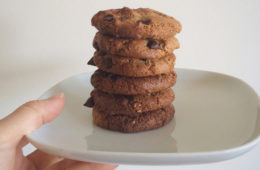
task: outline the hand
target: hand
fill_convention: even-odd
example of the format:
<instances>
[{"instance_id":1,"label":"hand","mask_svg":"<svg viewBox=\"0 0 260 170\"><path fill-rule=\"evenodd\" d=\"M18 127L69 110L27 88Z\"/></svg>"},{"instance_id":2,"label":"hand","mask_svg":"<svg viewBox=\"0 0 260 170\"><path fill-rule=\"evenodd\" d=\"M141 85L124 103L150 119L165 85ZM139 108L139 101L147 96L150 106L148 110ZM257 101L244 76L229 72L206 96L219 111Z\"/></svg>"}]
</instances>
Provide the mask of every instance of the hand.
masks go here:
<instances>
[{"instance_id":1,"label":"hand","mask_svg":"<svg viewBox=\"0 0 260 170\"><path fill-rule=\"evenodd\" d=\"M57 117L63 108L65 103L64 94L58 94L46 100L37 100L26 103L20 107L11 114L5 118L0 121L0 169L3 170L84 170L112 170L116 168L116 165L109 165L76 161L66 159L62 158L42 152L38 150L25 157L22 152L22 149L28 142L24 136L40 128L40 126L51 121Z\"/></svg>"}]
</instances>

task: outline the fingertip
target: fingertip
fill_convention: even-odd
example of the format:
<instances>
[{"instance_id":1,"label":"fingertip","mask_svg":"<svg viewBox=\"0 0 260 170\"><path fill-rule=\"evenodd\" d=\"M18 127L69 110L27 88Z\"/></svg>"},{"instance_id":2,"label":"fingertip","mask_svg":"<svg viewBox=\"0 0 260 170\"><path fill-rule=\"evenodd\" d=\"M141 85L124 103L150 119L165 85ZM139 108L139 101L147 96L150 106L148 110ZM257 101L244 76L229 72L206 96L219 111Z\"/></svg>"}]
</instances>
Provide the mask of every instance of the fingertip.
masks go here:
<instances>
[{"instance_id":1,"label":"fingertip","mask_svg":"<svg viewBox=\"0 0 260 170\"><path fill-rule=\"evenodd\" d=\"M50 97L49 99L64 99L65 97L63 92L59 93L58 93Z\"/></svg>"},{"instance_id":2,"label":"fingertip","mask_svg":"<svg viewBox=\"0 0 260 170\"><path fill-rule=\"evenodd\" d=\"M46 102L46 110L48 110L48 114L44 115L46 116L45 118L46 122L44 123L51 121L59 115L64 107L65 103L65 98L64 93L60 93L56 94L45 100L43 101Z\"/></svg>"},{"instance_id":3,"label":"fingertip","mask_svg":"<svg viewBox=\"0 0 260 170\"><path fill-rule=\"evenodd\" d=\"M32 132L39 128L40 128L40 126L53 120L60 114L65 104L65 98L63 93L60 93L53 96L48 99L42 100L35 100L28 102L24 104L13 112L13 113L1 120L1 124L0 133L2 133L4 137L5 135L5 140L9 141L14 139L17 144L21 138L25 135Z\"/></svg>"},{"instance_id":4,"label":"fingertip","mask_svg":"<svg viewBox=\"0 0 260 170\"><path fill-rule=\"evenodd\" d=\"M44 100L46 101L57 102L58 104L59 105L64 106L65 102L65 97L64 93L58 93L52 96L47 99Z\"/></svg>"}]
</instances>

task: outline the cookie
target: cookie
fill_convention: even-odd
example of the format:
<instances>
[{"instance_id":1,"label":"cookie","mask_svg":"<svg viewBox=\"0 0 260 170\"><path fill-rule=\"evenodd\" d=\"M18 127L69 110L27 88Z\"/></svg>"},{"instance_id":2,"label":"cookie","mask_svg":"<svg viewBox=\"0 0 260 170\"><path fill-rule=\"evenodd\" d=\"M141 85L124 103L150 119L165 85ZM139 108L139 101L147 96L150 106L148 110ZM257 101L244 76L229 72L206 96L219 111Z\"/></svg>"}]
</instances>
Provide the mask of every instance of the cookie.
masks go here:
<instances>
[{"instance_id":1,"label":"cookie","mask_svg":"<svg viewBox=\"0 0 260 170\"><path fill-rule=\"evenodd\" d=\"M110 36L104 35L98 32L95 37L93 43L93 47L98 51L103 51L107 53L112 54L129 57L138 58L159 58L164 56L169 55L174 51L172 50L179 48L179 43L177 39L173 37L169 37L169 38L164 40L144 39L129 39L115 38Z\"/></svg>"},{"instance_id":2,"label":"cookie","mask_svg":"<svg viewBox=\"0 0 260 170\"><path fill-rule=\"evenodd\" d=\"M172 17L166 15L152 9L146 8L131 9L124 7L125 8L101 11L94 15L91 21L93 26L94 26L103 34L111 35L115 37L127 38L140 39L144 39L151 38L159 40L168 38L173 36L181 31L181 23Z\"/></svg>"},{"instance_id":3,"label":"cookie","mask_svg":"<svg viewBox=\"0 0 260 170\"><path fill-rule=\"evenodd\" d=\"M95 89L91 92L91 96L93 99L94 103L94 107L98 108L100 110L108 112L106 113L111 115L118 114L122 114L132 116L139 115L143 112L145 112L158 109L172 103L174 99L174 94L173 89L169 88L164 90L152 93L141 95L123 95L111 94Z\"/></svg>"},{"instance_id":4,"label":"cookie","mask_svg":"<svg viewBox=\"0 0 260 170\"><path fill-rule=\"evenodd\" d=\"M133 95L150 93L155 92L166 89L172 86L176 83L177 74L175 72L171 72L168 74L161 74L153 76L145 77L129 77L117 75L111 73L105 72L99 69L95 71L91 78L91 83L94 87L95 88L103 91L109 93L128 95Z\"/></svg>"},{"instance_id":5,"label":"cookie","mask_svg":"<svg viewBox=\"0 0 260 170\"><path fill-rule=\"evenodd\" d=\"M108 112L98 110L95 106L93 109L93 121L96 125L106 129L114 130L115 131L119 131L127 133L145 131L145 130L149 130L161 127L168 123L174 116L175 110L174 111L174 107L171 103L170 105L164 107L157 110L145 112L141 114L138 116L132 117L124 115L111 115L106 113Z\"/></svg>"},{"instance_id":6,"label":"cookie","mask_svg":"<svg viewBox=\"0 0 260 170\"><path fill-rule=\"evenodd\" d=\"M173 71L174 66L175 62L175 55L173 54L159 58L151 59L141 59L135 58L123 57L116 55L107 54L102 52L95 52L94 57L94 62L97 67L102 70L108 72L120 75L132 77L143 77L162 74L167 74Z\"/></svg>"}]
</instances>

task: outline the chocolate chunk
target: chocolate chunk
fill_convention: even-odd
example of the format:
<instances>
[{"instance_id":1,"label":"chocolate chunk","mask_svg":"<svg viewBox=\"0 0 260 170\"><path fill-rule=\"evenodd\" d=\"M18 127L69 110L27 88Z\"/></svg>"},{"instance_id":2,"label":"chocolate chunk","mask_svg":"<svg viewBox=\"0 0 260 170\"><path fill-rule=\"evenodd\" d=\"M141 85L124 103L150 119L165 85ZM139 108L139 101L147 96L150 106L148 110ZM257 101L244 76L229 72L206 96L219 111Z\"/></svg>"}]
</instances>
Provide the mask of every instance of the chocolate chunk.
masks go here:
<instances>
[{"instance_id":1,"label":"chocolate chunk","mask_svg":"<svg viewBox=\"0 0 260 170\"><path fill-rule=\"evenodd\" d=\"M116 20L114 19L113 15L109 14L110 15L106 15L103 19L104 21L113 22Z\"/></svg>"},{"instance_id":2,"label":"chocolate chunk","mask_svg":"<svg viewBox=\"0 0 260 170\"><path fill-rule=\"evenodd\" d=\"M110 58L106 58L103 63L107 69L111 68L113 63L112 64L112 59Z\"/></svg>"},{"instance_id":3,"label":"chocolate chunk","mask_svg":"<svg viewBox=\"0 0 260 170\"><path fill-rule=\"evenodd\" d=\"M145 20L141 20L137 21L143 24L148 25L151 23L151 20L149 19Z\"/></svg>"},{"instance_id":4,"label":"chocolate chunk","mask_svg":"<svg viewBox=\"0 0 260 170\"><path fill-rule=\"evenodd\" d=\"M94 62L93 56L88 62L87 64L89 65L96 66Z\"/></svg>"},{"instance_id":5,"label":"chocolate chunk","mask_svg":"<svg viewBox=\"0 0 260 170\"><path fill-rule=\"evenodd\" d=\"M95 40L93 43L93 47L98 51L99 51L99 47L97 42Z\"/></svg>"},{"instance_id":6,"label":"chocolate chunk","mask_svg":"<svg viewBox=\"0 0 260 170\"><path fill-rule=\"evenodd\" d=\"M95 105L94 100L91 96L89 99L88 97L88 99L84 105L84 106L89 107L93 107Z\"/></svg>"},{"instance_id":7,"label":"chocolate chunk","mask_svg":"<svg viewBox=\"0 0 260 170\"><path fill-rule=\"evenodd\" d=\"M160 49L160 45L161 43L159 41L151 39L149 39L147 45L150 49Z\"/></svg>"}]
</instances>

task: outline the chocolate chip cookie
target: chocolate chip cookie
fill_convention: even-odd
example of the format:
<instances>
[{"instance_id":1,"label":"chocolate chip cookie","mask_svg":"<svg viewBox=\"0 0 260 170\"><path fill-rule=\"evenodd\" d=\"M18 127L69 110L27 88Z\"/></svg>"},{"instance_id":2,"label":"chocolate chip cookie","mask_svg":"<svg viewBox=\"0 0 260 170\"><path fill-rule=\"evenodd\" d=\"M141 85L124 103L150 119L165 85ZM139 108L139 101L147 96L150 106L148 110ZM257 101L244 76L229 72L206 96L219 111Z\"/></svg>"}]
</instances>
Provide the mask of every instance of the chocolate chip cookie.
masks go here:
<instances>
[{"instance_id":1,"label":"chocolate chip cookie","mask_svg":"<svg viewBox=\"0 0 260 170\"><path fill-rule=\"evenodd\" d=\"M112 54L129 57L146 59L147 58L159 58L173 53L173 50L179 48L179 44L178 40L174 37L170 37L164 40L144 39L129 39L115 38L110 36L104 35L99 32L98 32L95 37L93 43L93 47L98 51L102 51L107 53Z\"/></svg>"},{"instance_id":2,"label":"chocolate chip cookie","mask_svg":"<svg viewBox=\"0 0 260 170\"><path fill-rule=\"evenodd\" d=\"M124 7L125 8L101 11L94 15L91 22L93 26L94 26L103 34L111 35L115 37L127 38L140 39L144 39L151 38L159 40L163 39L167 39L173 36L181 31L181 23L172 17L166 15L152 9L146 8L131 9Z\"/></svg>"},{"instance_id":3,"label":"chocolate chip cookie","mask_svg":"<svg viewBox=\"0 0 260 170\"><path fill-rule=\"evenodd\" d=\"M172 72L174 67L175 61L175 55L173 54L159 58L151 59L141 59L129 57L123 57L116 55L107 54L102 52L95 52L93 61L98 68L104 71L120 75L134 77L142 77L155 75L162 74L166 74Z\"/></svg>"},{"instance_id":4,"label":"chocolate chip cookie","mask_svg":"<svg viewBox=\"0 0 260 170\"><path fill-rule=\"evenodd\" d=\"M138 132L142 131L149 130L161 127L168 123L174 116L175 111L173 105L171 104L169 105L164 107L157 110L145 112L138 116L131 117L126 115L120 114L116 115L112 115L105 111L101 111L95 107L93 109L93 121L96 125L101 127L107 129L129 133L134 132Z\"/></svg>"},{"instance_id":5,"label":"chocolate chip cookie","mask_svg":"<svg viewBox=\"0 0 260 170\"><path fill-rule=\"evenodd\" d=\"M91 92L91 96L93 99L94 103L94 107L98 108L100 110L108 112L106 113L111 115L118 114L122 114L132 116L140 115L143 112L145 112L158 109L172 103L174 99L174 94L173 89L169 88L164 90L152 93L141 95L123 95L111 94L95 89Z\"/></svg>"},{"instance_id":6,"label":"chocolate chip cookie","mask_svg":"<svg viewBox=\"0 0 260 170\"><path fill-rule=\"evenodd\" d=\"M101 69L95 71L91 78L91 83L94 87L95 88L105 92L110 93L128 95L133 95L151 93L158 91L163 90L172 86L175 84L177 76L175 72L172 72L168 74L161 74L153 76L145 77L130 77L122 76L102 71Z\"/></svg>"},{"instance_id":7,"label":"chocolate chip cookie","mask_svg":"<svg viewBox=\"0 0 260 170\"><path fill-rule=\"evenodd\" d=\"M138 132L158 128L166 124L174 117L175 111L172 103L175 97L174 91L170 88L176 83L177 76L174 70L176 56L172 52L179 47L179 41L173 36L182 30L180 22L173 18L157 11L146 8L130 9L125 7L120 9L112 9L98 12L91 20L92 24L98 30L93 41L93 46L96 50L93 57L87 63L91 65L99 67L91 77L91 83L94 87L90 97L84 105L92 108L93 121L96 125L107 129L124 132Z\"/></svg>"}]
</instances>

